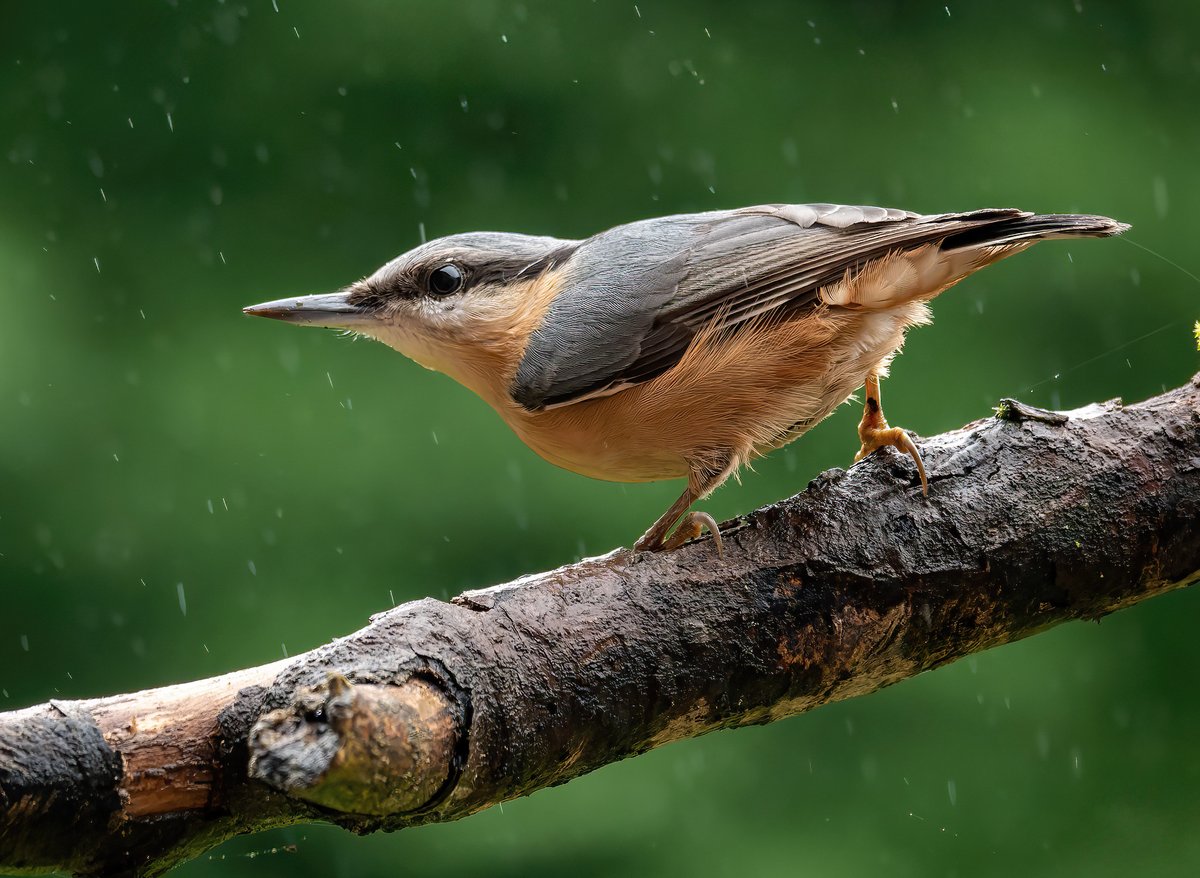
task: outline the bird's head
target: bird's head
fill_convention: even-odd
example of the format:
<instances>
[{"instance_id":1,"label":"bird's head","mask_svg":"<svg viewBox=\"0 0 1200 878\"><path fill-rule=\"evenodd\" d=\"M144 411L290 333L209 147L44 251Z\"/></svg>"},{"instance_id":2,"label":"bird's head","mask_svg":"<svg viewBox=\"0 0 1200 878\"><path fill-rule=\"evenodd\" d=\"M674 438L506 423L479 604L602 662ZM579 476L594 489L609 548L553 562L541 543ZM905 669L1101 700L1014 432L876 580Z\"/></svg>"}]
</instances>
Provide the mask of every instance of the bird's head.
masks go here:
<instances>
[{"instance_id":1,"label":"bird's head","mask_svg":"<svg viewBox=\"0 0 1200 878\"><path fill-rule=\"evenodd\" d=\"M380 340L422 365L446 373L490 401L499 403L528 340L564 283L562 267L577 247L577 242L508 233L465 233L433 240L395 258L369 276L337 292L270 301L245 308L244 313L298 324L340 329Z\"/></svg>"}]
</instances>

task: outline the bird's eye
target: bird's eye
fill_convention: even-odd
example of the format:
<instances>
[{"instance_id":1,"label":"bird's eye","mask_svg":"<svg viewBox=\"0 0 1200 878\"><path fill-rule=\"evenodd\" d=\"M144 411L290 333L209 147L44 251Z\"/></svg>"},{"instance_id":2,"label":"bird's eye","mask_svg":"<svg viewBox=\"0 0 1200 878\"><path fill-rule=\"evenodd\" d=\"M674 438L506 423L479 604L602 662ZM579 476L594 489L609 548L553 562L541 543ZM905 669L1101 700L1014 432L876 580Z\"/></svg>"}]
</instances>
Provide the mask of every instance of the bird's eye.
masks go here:
<instances>
[{"instance_id":1,"label":"bird's eye","mask_svg":"<svg viewBox=\"0 0 1200 878\"><path fill-rule=\"evenodd\" d=\"M436 269L430 274L428 284L431 293L440 296L450 295L460 290L464 282L464 276L461 270L453 264L448 263Z\"/></svg>"}]
</instances>

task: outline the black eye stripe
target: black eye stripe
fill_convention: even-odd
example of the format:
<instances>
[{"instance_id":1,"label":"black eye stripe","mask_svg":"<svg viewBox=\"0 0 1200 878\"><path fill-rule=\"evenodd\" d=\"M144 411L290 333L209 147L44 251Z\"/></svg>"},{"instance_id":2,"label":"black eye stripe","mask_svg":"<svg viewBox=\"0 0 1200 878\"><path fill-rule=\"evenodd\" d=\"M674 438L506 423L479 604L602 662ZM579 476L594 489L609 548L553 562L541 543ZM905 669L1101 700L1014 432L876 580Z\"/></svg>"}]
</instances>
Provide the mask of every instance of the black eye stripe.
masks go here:
<instances>
[{"instance_id":1,"label":"black eye stripe","mask_svg":"<svg viewBox=\"0 0 1200 878\"><path fill-rule=\"evenodd\" d=\"M579 242L571 242L537 257L526 255L515 256L491 255L484 261L476 261L472 267L470 280L473 287L480 287L506 284L518 280L531 280L567 261L580 246Z\"/></svg>"}]
</instances>

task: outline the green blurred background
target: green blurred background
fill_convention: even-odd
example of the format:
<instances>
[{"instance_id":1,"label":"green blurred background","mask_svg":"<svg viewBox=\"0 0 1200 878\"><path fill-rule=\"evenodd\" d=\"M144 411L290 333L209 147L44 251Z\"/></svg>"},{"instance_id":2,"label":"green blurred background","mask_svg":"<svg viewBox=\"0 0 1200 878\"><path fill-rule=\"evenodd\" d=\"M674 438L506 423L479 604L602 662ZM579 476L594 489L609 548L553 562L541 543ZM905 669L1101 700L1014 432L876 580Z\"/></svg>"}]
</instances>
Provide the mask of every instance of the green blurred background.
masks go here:
<instances>
[{"instance_id":1,"label":"green blurred background","mask_svg":"<svg viewBox=\"0 0 1200 878\"><path fill-rule=\"evenodd\" d=\"M1200 190L1200 4L1085 0L993 3L453 2L155 2L115 5L4 3L0 57L0 709L182 681L294 654L360 627L371 613L426 594L441 598L629 543L677 495L678 484L624 486L590 481L542 463L469 393L379 345L242 317L241 305L337 288L428 237L478 228L577 236L648 215L777 201L878 203L929 212L996 206L1105 213L1134 224L1128 240L1049 243L970 279L935 303L936 326L915 331L885 390L891 420L928 435L985 415L1003 394L1064 408L1117 396L1136 400L1182 382L1200 366L1188 328L1200 312L1200 282L1132 241L1199 273L1194 212ZM1194 699L1200 591L1164 597L1095 625L1072 625L801 719L684 742L454 824L364 838L313 825L237 840L179 870L178 875L823 875L1197 874L1200 869L1200 704ZM719 519L790 494L855 451L857 412L849 407L706 504Z\"/></svg>"}]
</instances>

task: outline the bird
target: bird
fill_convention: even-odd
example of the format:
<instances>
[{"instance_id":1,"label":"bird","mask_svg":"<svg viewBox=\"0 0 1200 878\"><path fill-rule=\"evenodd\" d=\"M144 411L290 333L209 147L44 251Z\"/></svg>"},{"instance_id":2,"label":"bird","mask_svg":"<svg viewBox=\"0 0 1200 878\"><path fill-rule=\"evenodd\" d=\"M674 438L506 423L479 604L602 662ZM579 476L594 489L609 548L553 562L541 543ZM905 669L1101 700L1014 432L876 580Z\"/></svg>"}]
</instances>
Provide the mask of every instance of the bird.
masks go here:
<instances>
[{"instance_id":1,"label":"bird","mask_svg":"<svg viewBox=\"0 0 1200 878\"><path fill-rule=\"evenodd\" d=\"M888 425L879 388L909 329L932 320L928 302L970 274L1045 239L1117 236L1129 226L1105 216L1035 213L1007 207L928 215L892 208L814 203L762 205L642 219L576 240L498 232L461 232L425 242L337 292L273 300L242 309L249 315L343 330L383 342L419 364L450 376L487 402L527 446L550 463L589 477L624 483L686 478L685 490L634 544L634 551L669 551L709 531L720 554L720 529L710 514L691 507L752 461L799 438L864 387L857 462L881 448L894 447L912 457L925 496L929 485L920 452L908 431Z\"/></svg>"}]
</instances>

